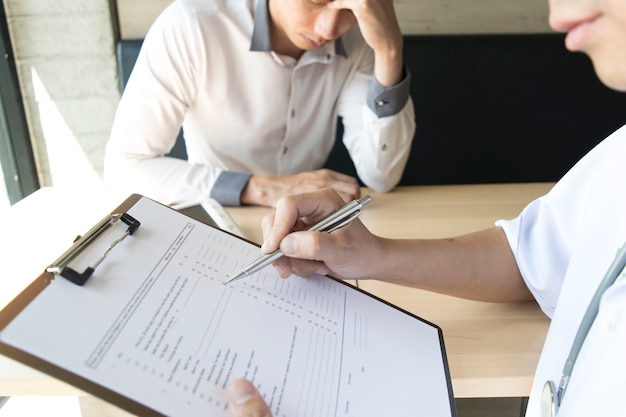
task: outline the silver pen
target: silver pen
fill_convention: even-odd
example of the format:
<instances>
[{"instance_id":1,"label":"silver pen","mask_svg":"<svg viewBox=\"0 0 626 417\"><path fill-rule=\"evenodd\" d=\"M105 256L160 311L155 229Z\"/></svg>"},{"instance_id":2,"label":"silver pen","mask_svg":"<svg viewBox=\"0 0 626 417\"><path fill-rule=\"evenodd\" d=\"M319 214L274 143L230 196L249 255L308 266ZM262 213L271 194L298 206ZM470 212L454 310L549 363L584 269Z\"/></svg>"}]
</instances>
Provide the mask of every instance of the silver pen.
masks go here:
<instances>
[{"instance_id":1,"label":"silver pen","mask_svg":"<svg viewBox=\"0 0 626 417\"><path fill-rule=\"evenodd\" d=\"M359 199L354 200L344 206L331 214L316 224L306 229L308 231L319 231L329 233L347 225L360 215L362 207L371 201L371 197L367 195ZM284 255L277 249L275 252L260 256L248 264L243 267L239 273L226 280L223 284L229 283L261 270Z\"/></svg>"}]
</instances>

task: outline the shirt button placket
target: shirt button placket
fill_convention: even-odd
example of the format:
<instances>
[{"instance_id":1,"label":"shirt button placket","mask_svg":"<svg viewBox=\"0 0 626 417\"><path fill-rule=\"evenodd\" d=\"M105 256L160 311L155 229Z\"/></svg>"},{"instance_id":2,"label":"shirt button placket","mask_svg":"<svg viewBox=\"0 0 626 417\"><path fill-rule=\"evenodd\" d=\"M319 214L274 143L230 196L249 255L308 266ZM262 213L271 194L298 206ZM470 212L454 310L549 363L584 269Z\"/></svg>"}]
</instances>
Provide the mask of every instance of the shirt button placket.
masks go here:
<instances>
[{"instance_id":1,"label":"shirt button placket","mask_svg":"<svg viewBox=\"0 0 626 417\"><path fill-rule=\"evenodd\" d=\"M288 152L288 146L285 144L284 145L282 149L282 154L283 156L287 154ZM291 119L294 119L295 117L295 109L292 108L290 114ZM284 142L285 143L286 141L287 137L285 135Z\"/></svg>"}]
</instances>

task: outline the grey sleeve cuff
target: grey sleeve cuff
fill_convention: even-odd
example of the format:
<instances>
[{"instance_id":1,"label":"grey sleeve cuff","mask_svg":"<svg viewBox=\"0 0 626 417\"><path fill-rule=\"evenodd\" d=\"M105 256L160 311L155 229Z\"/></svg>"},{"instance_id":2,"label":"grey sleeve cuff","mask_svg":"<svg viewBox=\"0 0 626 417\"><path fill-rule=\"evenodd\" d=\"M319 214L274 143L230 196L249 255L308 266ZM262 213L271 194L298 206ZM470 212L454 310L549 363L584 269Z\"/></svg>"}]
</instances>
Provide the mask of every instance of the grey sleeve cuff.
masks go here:
<instances>
[{"instance_id":1,"label":"grey sleeve cuff","mask_svg":"<svg viewBox=\"0 0 626 417\"><path fill-rule=\"evenodd\" d=\"M391 87L386 87L379 83L375 76L372 76L372 81L369 88L367 96L367 106L380 118L394 115L404 108L409 98L410 92L410 81L411 75L406 65L404 65L403 76L402 80L397 84Z\"/></svg>"},{"instance_id":2,"label":"grey sleeve cuff","mask_svg":"<svg viewBox=\"0 0 626 417\"><path fill-rule=\"evenodd\" d=\"M210 193L210 197L214 199L224 206L241 206L240 196L243 189L253 174L228 171L224 171L218 177Z\"/></svg>"}]
</instances>

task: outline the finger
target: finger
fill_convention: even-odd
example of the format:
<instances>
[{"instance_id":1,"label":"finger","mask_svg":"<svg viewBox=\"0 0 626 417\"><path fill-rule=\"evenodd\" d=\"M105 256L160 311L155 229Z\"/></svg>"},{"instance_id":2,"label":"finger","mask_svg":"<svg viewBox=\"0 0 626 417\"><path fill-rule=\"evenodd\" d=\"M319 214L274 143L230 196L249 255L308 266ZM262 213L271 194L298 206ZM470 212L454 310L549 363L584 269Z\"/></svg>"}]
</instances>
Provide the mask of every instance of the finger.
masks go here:
<instances>
[{"instance_id":1,"label":"finger","mask_svg":"<svg viewBox=\"0 0 626 417\"><path fill-rule=\"evenodd\" d=\"M386 1L384 0L367 1L359 0L335 0L327 3L327 7L334 9L346 9L352 11L358 21L360 16L362 17L366 15L375 15L382 8L387 7Z\"/></svg>"},{"instance_id":2,"label":"finger","mask_svg":"<svg viewBox=\"0 0 626 417\"><path fill-rule=\"evenodd\" d=\"M280 249L283 254L292 258L317 261L321 261L326 260L329 255L327 249L332 243L328 238L329 234L321 232L295 232L290 234L283 239L280 244Z\"/></svg>"},{"instance_id":3,"label":"finger","mask_svg":"<svg viewBox=\"0 0 626 417\"><path fill-rule=\"evenodd\" d=\"M271 233L274 226L274 222L275 214L270 214L265 216L262 220L261 224L263 236L263 244L261 248L264 253L270 253L274 251L278 248L278 242L274 242L272 239L272 235ZM307 227L305 226L300 219L297 219L294 226L291 231L298 230L303 230Z\"/></svg>"},{"instance_id":4,"label":"finger","mask_svg":"<svg viewBox=\"0 0 626 417\"><path fill-rule=\"evenodd\" d=\"M287 257L281 257L271 264L276 270L281 278L288 278L292 274L293 270L291 259Z\"/></svg>"},{"instance_id":5,"label":"finger","mask_svg":"<svg viewBox=\"0 0 626 417\"><path fill-rule=\"evenodd\" d=\"M276 209L274 213L265 217L262 222L263 236L264 240L261 248L264 253L271 253L277 249L281 239L293 230L298 221L299 215L299 208L291 201L292 197L284 197L279 199L276 205Z\"/></svg>"},{"instance_id":6,"label":"finger","mask_svg":"<svg viewBox=\"0 0 626 417\"><path fill-rule=\"evenodd\" d=\"M347 192L336 190L341 197L344 202L347 203L360 197L360 190L358 187L356 191Z\"/></svg>"},{"instance_id":7,"label":"finger","mask_svg":"<svg viewBox=\"0 0 626 417\"><path fill-rule=\"evenodd\" d=\"M301 277L308 277L314 274L327 275L329 274L329 269L323 262L294 259L287 257L283 257L272 263L282 279L287 278L293 274L295 274Z\"/></svg>"},{"instance_id":8,"label":"finger","mask_svg":"<svg viewBox=\"0 0 626 417\"><path fill-rule=\"evenodd\" d=\"M328 1L327 7L328 7L332 9L347 9L351 10L355 8L355 2L352 0L337 0L329 2Z\"/></svg>"},{"instance_id":9,"label":"finger","mask_svg":"<svg viewBox=\"0 0 626 417\"><path fill-rule=\"evenodd\" d=\"M254 386L248 381L244 379L236 379L229 384L227 391L229 410L232 417L271 417L271 413L268 406Z\"/></svg>"},{"instance_id":10,"label":"finger","mask_svg":"<svg viewBox=\"0 0 626 417\"><path fill-rule=\"evenodd\" d=\"M324 263L320 261L312 261L292 259L292 273L301 277L309 277L315 274L324 275L329 275L330 271L328 267Z\"/></svg>"},{"instance_id":11,"label":"finger","mask_svg":"<svg viewBox=\"0 0 626 417\"><path fill-rule=\"evenodd\" d=\"M323 169L319 171L322 172L326 171L326 174L330 176L332 178L337 181L340 181L348 183L357 183L356 179L353 176L349 175L343 173L328 169Z\"/></svg>"},{"instance_id":12,"label":"finger","mask_svg":"<svg viewBox=\"0 0 626 417\"><path fill-rule=\"evenodd\" d=\"M264 252L268 253L278 248L280 241L295 229L300 219L307 225L314 224L333 211L337 210L343 203L340 196L335 192L327 189L310 193L287 196L280 199L277 203L272 225L268 233L267 238L262 247Z\"/></svg>"},{"instance_id":13,"label":"finger","mask_svg":"<svg viewBox=\"0 0 626 417\"><path fill-rule=\"evenodd\" d=\"M347 177L347 180L342 180L334 182L332 187L336 192L340 194L345 202L348 202L361 196L361 192L360 187L357 180L352 177Z\"/></svg>"},{"instance_id":14,"label":"finger","mask_svg":"<svg viewBox=\"0 0 626 417\"><path fill-rule=\"evenodd\" d=\"M274 214L271 214L264 216L261 223L263 239L263 244L262 249L264 253L269 253L277 248L271 248L274 246L278 246L273 244L273 243L269 241L270 237L270 232L273 226L274 222Z\"/></svg>"}]
</instances>

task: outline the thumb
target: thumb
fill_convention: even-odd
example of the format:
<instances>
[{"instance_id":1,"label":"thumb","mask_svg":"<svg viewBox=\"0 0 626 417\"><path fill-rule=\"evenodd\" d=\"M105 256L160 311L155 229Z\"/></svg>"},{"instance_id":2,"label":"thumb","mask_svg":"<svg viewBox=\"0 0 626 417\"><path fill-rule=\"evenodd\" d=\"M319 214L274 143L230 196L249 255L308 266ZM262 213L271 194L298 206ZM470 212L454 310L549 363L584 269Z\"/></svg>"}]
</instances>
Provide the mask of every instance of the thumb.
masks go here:
<instances>
[{"instance_id":1,"label":"thumb","mask_svg":"<svg viewBox=\"0 0 626 417\"><path fill-rule=\"evenodd\" d=\"M268 406L254 386L247 379L237 379L231 382L228 387L227 392L229 408L232 417L270 417L272 416Z\"/></svg>"}]
</instances>

